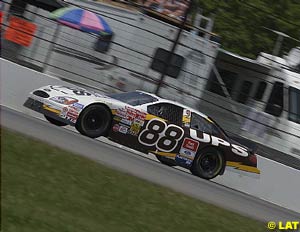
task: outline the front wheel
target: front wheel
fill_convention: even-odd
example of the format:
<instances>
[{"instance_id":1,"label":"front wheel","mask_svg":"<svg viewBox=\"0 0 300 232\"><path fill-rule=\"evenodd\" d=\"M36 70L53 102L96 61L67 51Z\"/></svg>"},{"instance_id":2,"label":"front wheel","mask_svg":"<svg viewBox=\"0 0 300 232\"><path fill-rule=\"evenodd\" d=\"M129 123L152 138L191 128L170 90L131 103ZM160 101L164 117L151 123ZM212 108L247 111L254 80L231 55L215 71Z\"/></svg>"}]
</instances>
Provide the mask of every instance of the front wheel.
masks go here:
<instances>
[{"instance_id":1,"label":"front wheel","mask_svg":"<svg viewBox=\"0 0 300 232\"><path fill-rule=\"evenodd\" d=\"M52 124L56 125L57 126L65 126L68 124L63 122L62 122L48 116L44 115L44 116L47 120L48 121Z\"/></svg>"},{"instance_id":2,"label":"front wheel","mask_svg":"<svg viewBox=\"0 0 300 232\"><path fill-rule=\"evenodd\" d=\"M214 148L207 148L205 149L199 153L198 153L193 162L191 169L192 174L193 174L202 178L207 179L212 179L219 175L222 172L225 161L222 153L218 150Z\"/></svg>"},{"instance_id":3,"label":"front wheel","mask_svg":"<svg viewBox=\"0 0 300 232\"><path fill-rule=\"evenodd\" d=\"M105 106L103 105L91 105L84 109L80 114L75 126L78 131L82 134L92 138L96 138L98 137L107 135L108 132L110 128L112 118L110 110Z\"/></svg>"}]
</instances>

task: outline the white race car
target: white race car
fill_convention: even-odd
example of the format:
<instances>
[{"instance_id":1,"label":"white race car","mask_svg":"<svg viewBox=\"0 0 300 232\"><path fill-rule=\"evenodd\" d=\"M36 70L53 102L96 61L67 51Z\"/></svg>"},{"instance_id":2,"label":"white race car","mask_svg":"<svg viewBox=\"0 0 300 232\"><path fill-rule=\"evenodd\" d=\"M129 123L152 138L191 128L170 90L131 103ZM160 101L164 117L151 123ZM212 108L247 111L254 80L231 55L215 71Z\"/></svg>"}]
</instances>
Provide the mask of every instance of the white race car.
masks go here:
<instances>
[{"instance_id":1,"label":"white race car","mask_svg":"<svg viewBox=\"0 0 300 232\"><path fill-rule=\"evenodd\" d=\"M104 95L78 88L63 86L54 86L50 85L38 89L31 92L24 106L43 114L49 122L58 126L72 125L83 135L94 138L104 136L115 142L145 153L154 153L162 163L171 166L179 165L188 169L195 175L206 179L210 179L222 174L227 166L243 172L259 174L260 172L257 168L257 162L255 151L235 141L226 134L212 119L198 111L175 102L163 99L152 94L140 91L108 95Z\"/></svg>"}]
</instances>

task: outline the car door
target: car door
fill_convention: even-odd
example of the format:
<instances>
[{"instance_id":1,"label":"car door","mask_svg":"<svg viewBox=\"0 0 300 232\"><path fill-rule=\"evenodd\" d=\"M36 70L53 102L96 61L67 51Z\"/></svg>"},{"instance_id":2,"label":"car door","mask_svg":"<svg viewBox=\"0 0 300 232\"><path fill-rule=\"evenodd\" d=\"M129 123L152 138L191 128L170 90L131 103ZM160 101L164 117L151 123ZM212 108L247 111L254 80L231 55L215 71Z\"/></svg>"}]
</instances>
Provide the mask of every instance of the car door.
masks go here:
<instances>
[{"instance_id":1,"label":"car door","mask_svg":"<svg viewBox=\"0 0 300 232\"><path fill-rule=\"evenodd\" d=\"M162 102L158 103L150 104L147 107L147 111L148 113L146 122L145 120L145 125L139 134L138 139L139 144L148 152L155 153L159 152L168 153L174 153L178 152L181 143L184 136L184 131L182 127L182 120L183 108L175 104L170 103L166 102Z\"/></svg>"},{"instance_id":2,"label":"car door","mask_svg":"<svg viewBox=\"0 0 300 232\"><path fill-rule=\"evenodd\" d=\"M128 106L121 108L122 112L117 113L113 118L112 127L109 137L112 140L118 143L146 153L158 151L167 152L172 152L178 145L185 131L180 126L182 123L182 116L183 108L174 104L168 103L152 103L145 106L139 106L134 108ZM146 109L148 113L144 112Z\"/></svg>"}]
</instances>

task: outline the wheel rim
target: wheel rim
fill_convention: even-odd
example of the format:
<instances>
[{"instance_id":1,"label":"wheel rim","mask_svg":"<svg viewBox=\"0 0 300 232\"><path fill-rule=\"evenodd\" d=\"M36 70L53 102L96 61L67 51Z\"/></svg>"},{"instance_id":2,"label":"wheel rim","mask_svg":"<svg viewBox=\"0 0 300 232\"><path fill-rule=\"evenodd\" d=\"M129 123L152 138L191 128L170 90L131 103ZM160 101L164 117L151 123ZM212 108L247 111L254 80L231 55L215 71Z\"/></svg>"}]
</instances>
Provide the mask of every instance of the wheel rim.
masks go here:
<instances>
[{"instance_id":1,"label":"wheel rim","mask_svg":"<svg viewBox=\"0 0 300 232\"><path fill-rule=\"evenodd\" d=\"M220 166L221 160L219 156L215 154L207 153L201 156L199 164L201 169L207 177L216 175L219 170L220 170Z\"/></svg>"},{"instance_id":2,"label":"wheel rim","mask_svg":"<svg viewBox=\"0 0 300 232\"><path fill-rule=\"evenodd\" d=\"M96 131L101 130L103 126L105 121L105 117L104 114L95 109L96 110L91 110L85 117L83 121L84 126L85 130L90 131Z\"/></svg>"}]
</instances>

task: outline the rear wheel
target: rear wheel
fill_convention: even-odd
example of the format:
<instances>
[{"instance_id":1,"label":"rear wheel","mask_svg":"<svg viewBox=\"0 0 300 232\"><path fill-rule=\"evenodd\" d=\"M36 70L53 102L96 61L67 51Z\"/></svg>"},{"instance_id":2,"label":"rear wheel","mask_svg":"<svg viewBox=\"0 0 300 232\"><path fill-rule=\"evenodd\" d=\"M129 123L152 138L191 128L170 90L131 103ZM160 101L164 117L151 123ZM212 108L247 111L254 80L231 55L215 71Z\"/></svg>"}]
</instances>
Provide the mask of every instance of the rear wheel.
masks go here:
<instances>
[{"instance_id":1,"label":"rear wheel","mask_svg":"<svg viewBox=\"0 0 300 232\"><path fill-rule=\"evenodd\" d=\"M212 179L219 175L222 172L225 161L222 153L218 150L214 148L206 148L198 154L197 155L193 162L193 164L191 170L192 174L193 174L202 178L207 179Z\"/></svg>"},{"instance_id":2,"label":"rear wheel","mask_svg":"<svg viewBox=\"0 0 300 232\"><path fill-rule=\"evenodd\" d=\"M52 118L48 116L44 115L44 116L50 123L55 125L58 126L65 126L68 124L63 122L62 122Z\"/></svg>"},{"instance_id":3,"label":"rear wheel","mask_svg":"<svg viewBox=\"0 0 300 232\"><path fill-rule=\"evenodd\" d=\"M176 164L175 160L170 159L163 156L157 155L156 156L156 157L161 163L165 165L169 166L173 167L171 166L176 166Z\"/></svg>"},{"instance_id":4,"label":"rear wheel","mask_svg":"<svg viewBox=\"0 0 300 232\"><path fill-rule=\"evenodd\" d=\"M110 128L112 116L110 111L106 106L102 105L93 105L89 106L81 112L75 126L78 131L82 134L92 138L96 138L98 137L107 135L108 132Z\"/></svg>"}]
</instances>

